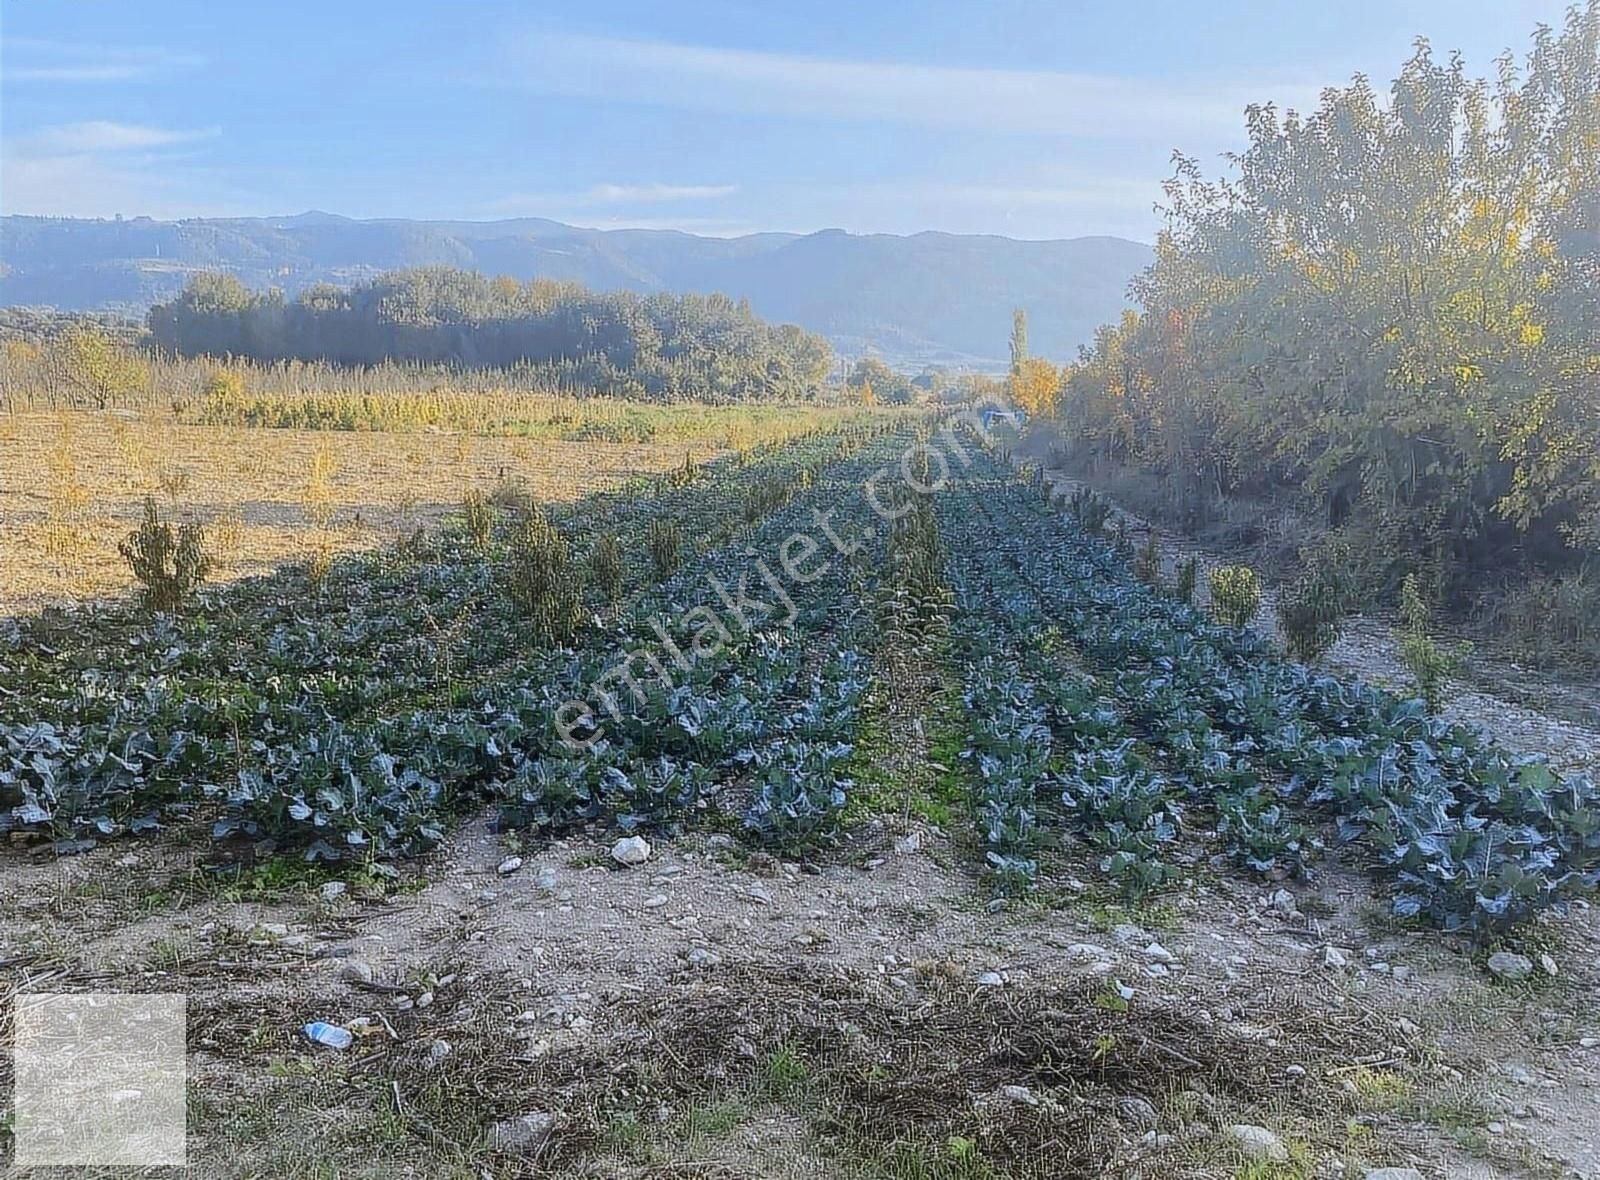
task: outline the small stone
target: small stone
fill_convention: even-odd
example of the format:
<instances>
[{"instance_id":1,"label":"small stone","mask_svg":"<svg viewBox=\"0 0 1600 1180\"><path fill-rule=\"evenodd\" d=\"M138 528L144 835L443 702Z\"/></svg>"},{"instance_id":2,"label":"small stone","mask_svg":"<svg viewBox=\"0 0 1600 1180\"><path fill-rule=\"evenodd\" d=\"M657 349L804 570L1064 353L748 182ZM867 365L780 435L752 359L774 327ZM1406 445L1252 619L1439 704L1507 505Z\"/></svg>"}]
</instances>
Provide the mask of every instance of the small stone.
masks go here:
<instances>
[{"instance_id":1,"label":"small stone","mask_svg":"<svg viewBox=\"0 0 1600 1180\"><path fill-rule=\"evenodd\" d=\"M705 947L695 947L688 952L687 961L690 966L697 969L708 969L720 965L722 957L715 952Z\"/></svg>"},{"instance_id":2,"label":"small stone","mask_svg":"<svg viewBox=\"0 0 1600 1180\"><path fill-rule=\"evenodd\" d=\"M1408 983L1413 977L1413 973L1410 968L1402 966L1397 966L1392 968L1392 978L1399 983Z\"/></svg>"},{"instance_id":3,"label":"small stone","mask_svg":"<svg viewBox=\"0 0 1600 1180\"><path fill-rule=\"evenodd\" d=\"M656 909L664 907L668 902L668 898L666 894L655 894L645 899L642 904L644 909Z\"/></svg>"},{"instance_id":4,"label":"small stone","mask_svg":"<svg viewBox=\"0 0 1600 1180\"><path fill-rule=\"evenodd\" d=\"M434 1039L429 1046L429 1053L430 1059L436 1062L442 1061L452 1053L452 1047L449 1042L443 1039Z\"/></svg>"},{"instance_id":5,"label":"small stone","mask_svg":"<svg viewBox=\"0 0 1600 1180\"><path fill-rule=\"evenodd\" d=\"M320 886L319 893L322 899L329 902L335 901L346 893L347 887L343 881L329 881Z\"/></svg>"},{"instance_id":6,"label":"small stone","mask_svg":"<svg viewBox=\"0 0 1600 1180\"><path fill-rule=\"evenodd\" d=\"M1424 1180L1423 1175L1416 1169L1409 1167L1385 1167L1365 1170L1362 1180Z\"/></svg>"},{"instance_id":7,"label":"small stone","mask_svg":"<svg viewBox=\"0 0 1600 1180\"><path fill-rule=\"evenodd\" d=\"M1502 1064L1501 1072L1516 1085L1527 1086L1537 1085L1537 1078L1526 1066L1515 1062Z\"/></svg>"},{"instance_id":8,"label":"small stone","mask_svg":"<svg viewBox=\"0 0 1600 1180\"><path fill-rule=\"evenodd\" d=\"M1269 903L1273 910L1286 916L1292 915L1297 912L1297 902L1293 894L1285 889L1279 889L1271 895Z\"/></svg>"},{"instance_id":9,"label":"small stone","mask_svg":"<svg viewBox=\"0 0 1600 1180\"><path fill-rule=\"evenodd\" d=\"M1330 945L1324 948L1323 959L1323 965L1330 970L1342 970L1348 967L1348 959L1344 952L1334 946Z\"/></svg>"},{"instance_id":10,"label":"small stone","mask_svg":"<svg viewBox=\"0 0 1600 1180\"><path fill-rule=\"evenodd\" d=\"M986 987L1000 987L1004 985L1005 979L999 972L989 971L978 975L976 981L979 986Z\"/></svg>"},{"instance_id":11,"label":"small stone","mask_svg":"<svg viewBox=\"0 0 1600 1180\"><path fill-rule=\"evenodd\" d=\"M1287 1066L1285 1071L1286 1075L1292 1078L1300 1079L1305 1077L1307 1072L1305 1068L1297 1064Z\"/></svg>"},{"instance_id":12,"label":"small stone","mask_svg":"<svg viewBox=\"0 0 1600 1180\"><path fill-rule=\"evenodd\" d=\"M1492 1121L1487 1124L1486 1128L1491 1134L1498 1135L1503 1135L1505 1132L1505 1124L1500 1121Z\"/></svg>"},{"instance_id":13,"label":"small stone","mask_svg":"<svg viewBox=\"0 0 1600 1180\"><path fill-rule=\"evenodd\" d=\"M415 1006L419 1009L424 1009L431 1006L435 998L433 991L424 991L415 999Z\"/></svg>"},{"instance_id":14,"label":"small stone","mask_svg":"<svg viewBox=\"0 0 1600 1180\"><path fill-rule=\"evenodd\" d=\"M361 960L352 958L344 961L340 966L336 977L342 981L358 984L370 984L374 978L374 970L371 965Z\"/></svg>"},{"instance_id":15,"label":"small stone","mask_svg":"<svg viewBox=\"0 0 1600 1180\"><path fill-rule=\"evenodd\" d=\"M643 836L632 836L617 840L611 850L612 859L619 864L626 866L635 866L643 863L650 858L652 849L648 841Z\"/></svg>"},{"instance_id":16,"label":"small stone","mask_svg":"<svg viewBox=\"0 0 1600 1180\"><path fill-rule=\"evenodd\" d=\"M773 896L769 889L757 881L746 890L746 895L748 899L762 905L770 905L773 901Z\"/></svg>"},{"instance_id":17,"label":"small stone","mask_svg":"<svg viewBox=\"0 0 1600 1180\"><path fill-rule=\"evenodd\" d=\"M1542 953L1539 957L1539 963L1541 968L1547 976L1554 977L1558 976L1558 967L1553 957L1547 953Z\"/></svg>"},{"instance_id":18,"label":"small stone","mask_svg":"<svg viewBox=\"0 0 1600 1180\"><path fill-rule=\"evenodd\" d=\"M1166 978L1170 973L1170 969L1165 965L1161 963L1153 963L1145 966L1144 970L1146 975L1152 978Z\"/></svg>"},{"instance_id":19,"label":"small stone","mask_svg":"<svg viewBox=\"0 0 1600 1180\"><path fill-rule=\"evenodd\" d=\"M1107 949L1096 944L1078 943L1067 947L1065 952L1069 959L1080 960L1089 960L1099 962L1108 961L1113 958L1112 953Z\"/></svg>"},{"instance_id":20,"label":"small stone","mask_svg":"<svg viewBox=\"0 0 1600 1180\"><path fill-rule=\"evenodd\" d=\"M519 871L524 862L521 856L510 856L503 860L497 867L497 872L504 877Z\"/></svg>"},{"instance_id":21,"label":"small stone","mask_svg":"<svg viewBox=\"0 0 1600 1180\"><path fill-rule=\"evenodd\" d=\"M1125 1096L1117 1099L1117 1111L1121 1120L1135 1127L1145 1128L1154 1127L1158 1116L1155 1107L1145 1098L1138 1096Z\"/></svg>"},{"instance_id":22,"label":"small stone","mask_svg":"<svg viewBox=\"0 0 1600 1180\"><path fill-rule=\"evenodd\" d=\"M1286 1162L1289 1158L1289 1152L1279 1137L1267 1128L1248 1124L1236 1124L1229 1128L1228 1134L1241 1149L1247 1158L1253 1161Z\"/></svg>"},{"instance_id":23,"label":"small stone","mask_svg":"<svg viewBox=\"0 0 1600 1180\"><path fill-rule=\"evenodd\" d=\"M1531 976L1533 969L1533 962L1525 956L1505 951L1500 951L1491 956L1486 964L1489 972L1502 982L1510 983L1523 981Z\"/></svg>"},{"instance_id":24,"label":"small stone","mask_svg":"<svg viewBox=\"0 0 1600 1180\"><path fill-rule=\"evenodd\" d=\"M1600 1046L1600 1038L1592 1037L1585 1037L1579 1040L1579 1046L1583 1049L1592 1049Z\"/></svg>"},{"instance_id":25,"label":"small stone","mask_svg":"<svg viewBox=\"0 0 1600 1180\"><path fill-rule=\"evenodd\" d=\"M489 1131L488 1141L491 1149L509 1154L536 1155L545 1147L556 1129L556 1117L548 1113L535 1111L517 1118L493 1124Z\"/></svg>"},{"instance_id":26,"label":"small stone","mask_svg":"<svg viewBox=\"0 0 1600 1180\"><path fill-rule=\"evenodd\" d=\"M550 866L542 866L538 871L536 877L536 884L539 889L548 893L554 893L558 879L556 870Z\"/></svg>"},{"instance_id":27,"label":"small stone","mask_svg":"<svg viewBox=\"0 0 1600 1180\"><path fill-rule=\"evenodd\" d=\"M1003 1096L1014 1103L1036 1107L1039 1103L1039 1099L1029 1087L1018 1085L1007 1085L1001 1088Z\"/></svg>"},{"instance_id":28,"label":"small stone","mask_svg":"<svg viewBox=\"0 0 1600 1180\"><path fill-rule=\"evenodd\" d=\"M1146 948L1144 954L1154 963L1171 965L1175 961L1175 956L1169 951L1158 943L1152 942Z\"/></svg>"}]
</instances>

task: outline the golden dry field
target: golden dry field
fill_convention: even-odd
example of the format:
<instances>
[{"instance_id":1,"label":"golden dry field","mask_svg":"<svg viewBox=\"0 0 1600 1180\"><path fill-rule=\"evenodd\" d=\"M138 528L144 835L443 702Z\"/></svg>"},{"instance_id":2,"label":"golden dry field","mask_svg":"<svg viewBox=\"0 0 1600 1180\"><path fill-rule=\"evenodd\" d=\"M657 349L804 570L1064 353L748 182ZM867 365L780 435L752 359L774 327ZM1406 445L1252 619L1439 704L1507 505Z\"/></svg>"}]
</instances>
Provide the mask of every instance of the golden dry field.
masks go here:
<instances>
[{"instance_id":1,"label":"golden dry field","mask_svg":"<svg viewBox=\"0 0 1600 1180\"><path fill-rule=\"evenodd\" d=\"M676 406L672 413L699 428L660 431L661 441L642 442L499 435L411 428L399 431L287 429L200 423L163 410L29 411L0 415L0 615L35 610L54 602L123 592L133 583L117 546L138 521L145 497L153 495L166 518L204 522L218 581L258 573L282 564L379 545L459 508L465 492L515 485L541 501L566 501L636 476L712 456L732 442L779 439L807 427L826 411L774 411L751 424L749 411Z\"/></svg>"}]
</instances>

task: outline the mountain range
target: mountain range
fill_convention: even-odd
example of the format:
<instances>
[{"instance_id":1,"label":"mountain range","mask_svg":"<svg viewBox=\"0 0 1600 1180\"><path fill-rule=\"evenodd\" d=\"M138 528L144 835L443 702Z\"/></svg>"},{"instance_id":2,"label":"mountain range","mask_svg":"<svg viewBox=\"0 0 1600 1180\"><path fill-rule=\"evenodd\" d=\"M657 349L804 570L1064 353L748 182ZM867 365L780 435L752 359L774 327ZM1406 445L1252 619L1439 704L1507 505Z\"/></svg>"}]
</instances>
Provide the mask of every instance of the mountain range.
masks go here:
<instances>
[{"instance_id":1,"label":"mountain range","mask_svg":"<svg viewBox=\"0 0 1600 1180\"><path fill-rule=\"evenodd\" d=\"M280 218L91 220L19 216L0 217L0 304L50 306L65 310L120 310L137 313L180 290L191 274L205 270L229 271L253 287L279 286L291 296L314 282L350 283L388 269L441 264L527 279L535 276L578 281L597 290L716 291L747 299L760 316L821 332L847 357L873 353L902 366L930 363L992 367L1004 361L1014 307L1027 310L1031 351L1063 360L1125 306L1127 282L1153 258L1148 245L1109 236L1035 241L929 232L905 236L824 230L809 234L763 233L721 239L668 230L582 228L537 218L494 221L359 220L313 212Z\"/></svg>"}]
</instances>

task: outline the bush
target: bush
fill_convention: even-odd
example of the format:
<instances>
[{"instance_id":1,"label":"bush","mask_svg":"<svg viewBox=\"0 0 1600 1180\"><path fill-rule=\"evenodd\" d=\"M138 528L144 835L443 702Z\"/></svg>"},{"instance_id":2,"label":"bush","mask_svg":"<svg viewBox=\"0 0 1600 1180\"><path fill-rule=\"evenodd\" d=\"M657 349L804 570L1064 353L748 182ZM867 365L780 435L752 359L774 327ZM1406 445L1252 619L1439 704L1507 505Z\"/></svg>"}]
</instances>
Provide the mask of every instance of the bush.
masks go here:
<instances>
[{"instance_id":1,"label":"bush","mask_svg":"<svg viewBox=\"0 0 1600 1180\"><path fill-rule=\"evenodd\" d=\"M1180 601L1189 605L1193 604L1198 575L1199 562L1197 557L1191 556L1177 564L1174 591L1174 595Z\"/></svg>"},{"instance_id":2,"label":"bush","mask_svg":"<svg viewBox=\"0 0 1600 1180\"><path fill-rule=\"evenodd\" d=\"M1255 618L1260 608L1262 593L1261 583L1255 571L1250 566L1221 566L1212 570L1209 577L1212 612L1220 623L1242 629Z\"/></svg>"},{"instance_id":3,"label":"bush","mask_svg":"<svg viewBox=\"0 0 1600 1180\"><path fill-rule=\"evenodd\" d=\"M1600 568L1590 567L1556 577L1534 578L1509 589L1488 604L1486 619L1489 629L1509 642L1521 658L1541 664L1600 665Z\"/></svg>"},{"instance_id":4,"label":"bush","mask_svg":"<svg viewBox=\"0 0 1600 1180\"><path fill-rule=\"evenodd\" d=\"M1113 549L1121 561L1128 564L1132 564L1135 557L1135 549L1126 516L1118 519L1116 531L1112 534L1111 541Z\"/></svg>"},{"instance_id":5,"label":"bush","mask_svg":"<svg viewBox=\"0 0 1600 1180\"><path fill-rule=\"evenodd\" d=\"M465 532L472 546L481 553L487 551L491 537L494 511L487 496L480 490L472 489L463 496L463 519Z\"/></svg>"},{"instance_id":6,"label":"bush","mask_svg":"<svg viewBox=\"0 0 1600 1180\"><path fill-rule=\"evenodd\" d=\"M175 532L170 523L162 521L154 497L146 497L143 523L119 544L119 550L141 588L141 597L147 608L156 612L173 612L188 600L210 572L211 562L207 555L204 528L196 523L184 523Z\"/></svg>"},{"instance_id":7,"label":"bush","mask_svg":"<svg viewBox=\"0 0 1600 1180\"><path fill-rule=\"evenodd\" d=\"M206 421L227 422L236 411L246 392L245 378L242 372L233 368L217 368L207 378L203 388L205 402L204 417Z\"/></svg>"},{"instance_id":8,"label":"bush","mask_svg":"<svg viewBox=\"0 0 1600 1180\"><path fill-rule=\"evenodd\" d=\"M537 507L521 516L508 544L505 576L511 600L526 616L537 639L546 644L565 645L575 637L582 623L582 580L571 561L569 542Z\"/></svg>"},{"instance_id":9,"label":"bush","mask_svg":"<svg viewBox=\"0 0 1600 1180\"><path fill-rule=\"evenodd\" d=\"M1072 494L1068 502L1068 509L1085 533L1091 536L1102 536L1111 511L1109 504L1090 489L1080 486Z\"/></svg>"},{"instance_id":10,"label":"bush","mask_svg":"<svg viewBox=\"0 0 1600 1180\"><path fill-rule=\"evenodd\" d=\"M1338 639L1346 602L1339 588L1327 579L1313 573L1301 577L1281 597L1278 610L1278 622L1288 655L1297 660L1310 663L1321 658Z\"/></svg>"},{"instance_id":11,"label":"bush","mask_svg":"<svg viewBox=\"0 0 1600 1180\"><path fill-rule=\"evenodd\" d=\"M650 522L647 539L654 575L658 583L665 582L679 568L682 544L681 533L675 521L664 519L655 519Z\"/></svg>"},{"instance_id":12,"label":"bush","mask_svg":"<svg viewBox=\"0 0 1600 1180\"><path fill-rule=\"evenodd\" d=\"M590 553L589 566L591 579L607 603L614 607L621 601L623 595L624 565L620 541L616 535L608 533L599 537Z\"/></svg>"},{"instance_id":13,"label":"bush","mask_svg":"<svg viewBox=\"0 0 1600 1180\"><path fill-rule=\"evenodd\" d=\"M1409 574L1402 584L1401 607L1404 624L1401 646L1401 659L1411 676L1417 694L1432 712L1443 708L1445 687L1471 653L1470 645L1463 644L1447 649L1438 644L1430 633L1430 611L1422 595L1417 577Z\"/></svg>"},{"instance_id":14,"label":"bush","mask_svg":"<svg viewBox=\"0 0 1600 1180\"><path fill-rule=\"evenodd\" d=\"M1162 581L1162 557L1158 537L1152 528L1147 538L1146 542L1135 559L1133 569L1135 576L1141 581L1158 589Z\"/></svg>"}]
</instances>

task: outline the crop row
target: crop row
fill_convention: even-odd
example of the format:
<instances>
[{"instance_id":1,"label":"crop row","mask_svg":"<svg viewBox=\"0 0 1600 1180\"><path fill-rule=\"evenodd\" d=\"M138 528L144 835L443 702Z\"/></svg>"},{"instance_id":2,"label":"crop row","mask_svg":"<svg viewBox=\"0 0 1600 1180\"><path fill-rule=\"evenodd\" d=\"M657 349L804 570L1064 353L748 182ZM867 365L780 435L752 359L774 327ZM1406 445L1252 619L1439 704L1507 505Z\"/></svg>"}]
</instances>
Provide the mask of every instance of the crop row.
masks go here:
<instances>
[{"instance_id":1,"label":"crop row","mask_svg":"<svg viewBox=\"0 0 1600 1180\"><path fill-rule=\"evenodd\" d=\"M608 672L607 655L653 633L648 620L681 618L715 573L731 575L744 550L793 533L812 505L859 498L863 470L898 447L897 434L857 424L735 462L688 470L649 489L596 498L564 518L577 547L628 528L635 542L661 519L708 547L675 578L654 585L634 559L623 604L595 615L571 650L534 644L495 588L498 543L482 553L463 536L445 536L426 551L343 562L321 600L308 602L289 574L216 593L193 614L172 618L113 615L115 641L84 632L44 641L40 626L16 627L0 648L7 693L0 697L0 828L36 829L76 842L127 827L146 828L209 797L224 806L218 831L309 845L314 856L397 850L436 840L443 816L468 786L507 798L507 815L567 824L594 810L598 787L624 823L661 808L620 806L629 791L647 802L677 798L707 774L717 734L737 732L739 707L723 687L732 681L773 688L747 705L759 718L781 703L822 716L853 680L846 657L789 669L785 639L757 628L732 636L721 652L630 706L670 711L674 724L659 728L630 714L584 759L553 757L552 709ZM763 737L734 751L774 785L787 767L817 764L822 755ZM627 734L675 730L702 729L687 752L654 735L623 743ZM806 585L792 597L803 614L822 590ZM824 614L841 637L850 631L835 603ZM549 782L538 800L510 783ZM827 729L796 720L794 735Z\"/></svg>"},{"instance_id":2,"label":"crop row","mask_svg":"<svg viewBox=\"0 0 1600 1180\"><path fill-rule=\"evenodd\" d=\"M1430 714L1422 703L1281 659L1259 636L1212 623L1203 614L1136 581L1109 544L1085 534L1007 466L984 455L961 485L946 493L942 516L980 540L987 559L1012 595L1028 594L1085 664L1154 767L1133 767L1127 781L1159 771L1214 814L1219 832L1235 860L1261 871L1298 872L1318 846L1307 825L1332 823L1341 841L1365 846L1396 883L1395 909L1453 929L1494 930L1577 893L1593 892L1600 877L1600 794L1587 778L1559 779L1541 759L1518 758L1474 732ZM1133 793L1150 802L1171 796L1153 787Z\"/></svg>"}]
</instances>

